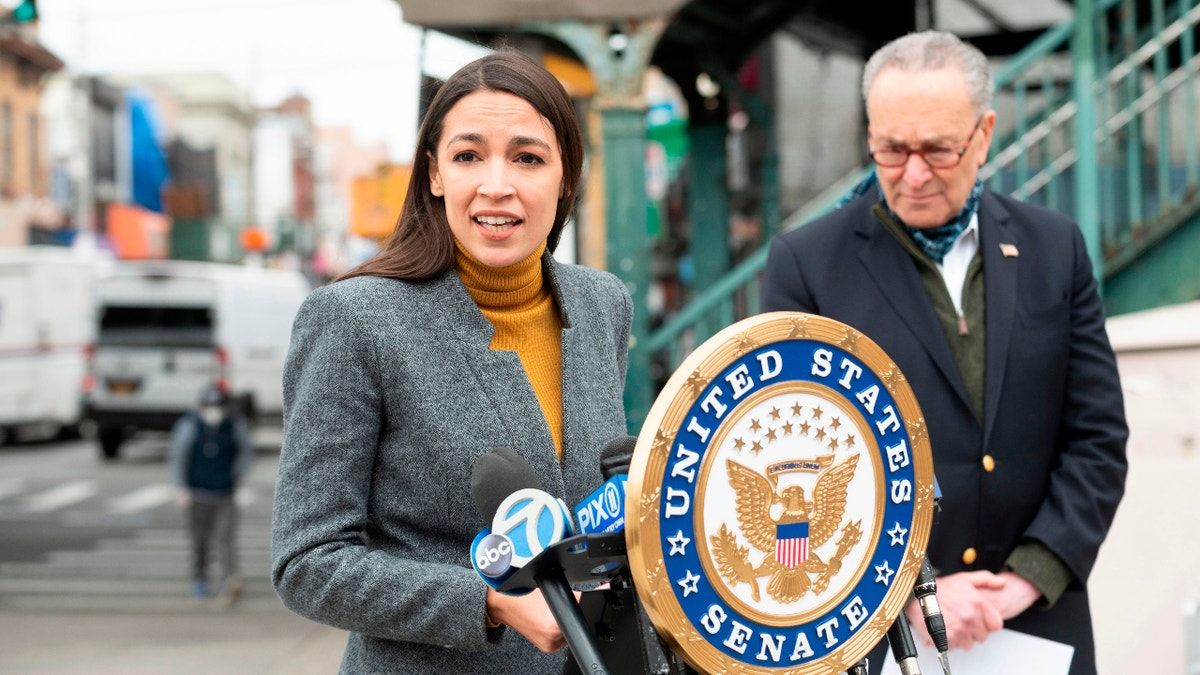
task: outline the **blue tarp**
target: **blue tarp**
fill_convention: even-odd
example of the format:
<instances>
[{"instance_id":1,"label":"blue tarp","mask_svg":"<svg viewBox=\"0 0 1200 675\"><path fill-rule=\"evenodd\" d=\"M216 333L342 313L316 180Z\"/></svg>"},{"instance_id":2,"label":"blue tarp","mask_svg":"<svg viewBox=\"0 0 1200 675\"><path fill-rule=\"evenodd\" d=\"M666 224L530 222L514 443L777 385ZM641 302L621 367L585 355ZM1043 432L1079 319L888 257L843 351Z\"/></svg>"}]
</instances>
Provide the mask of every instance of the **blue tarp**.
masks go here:
<instances>
[{"instance_id":1,"label":"blue tarp","mask_svg":"<svg viewBox=\"0 0 1200 675\"><path fill-rule=\"evenodd\" d=\"M162 141L165 131L155 102L145 93L130 89L125 95L130 114L132 157L132 197L134 203L154 212L163 212L161 194L163 185L170 179L169 168Z\"/></svg>"}]
</instances>

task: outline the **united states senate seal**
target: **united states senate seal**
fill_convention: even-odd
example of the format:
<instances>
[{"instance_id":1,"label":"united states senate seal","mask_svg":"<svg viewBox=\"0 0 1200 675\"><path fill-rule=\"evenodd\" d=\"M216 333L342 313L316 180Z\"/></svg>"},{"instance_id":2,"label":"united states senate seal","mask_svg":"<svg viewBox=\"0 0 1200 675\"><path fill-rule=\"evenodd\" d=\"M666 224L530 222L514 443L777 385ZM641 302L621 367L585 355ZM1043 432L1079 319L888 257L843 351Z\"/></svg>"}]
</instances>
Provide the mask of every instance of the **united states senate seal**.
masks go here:
<instances>
[{"instance_id":1,"label":"united states senate seal","mask_svg":"<svg viewBox=\"0 0 1200 675\"><path fill-rule=\"evenodd\" d=\"M626 534L631 571L638 594L658 631L691 666L706 673L844 674L881 639L909 597L925 551L933 514L933 468L927 431L917 401L899 369L875 343L851 327L820 316L779 311L750 318L726 328L694 351L674 374L654 404L639 435L630 469L626 507Z\"/></svg>"}]
</instances>

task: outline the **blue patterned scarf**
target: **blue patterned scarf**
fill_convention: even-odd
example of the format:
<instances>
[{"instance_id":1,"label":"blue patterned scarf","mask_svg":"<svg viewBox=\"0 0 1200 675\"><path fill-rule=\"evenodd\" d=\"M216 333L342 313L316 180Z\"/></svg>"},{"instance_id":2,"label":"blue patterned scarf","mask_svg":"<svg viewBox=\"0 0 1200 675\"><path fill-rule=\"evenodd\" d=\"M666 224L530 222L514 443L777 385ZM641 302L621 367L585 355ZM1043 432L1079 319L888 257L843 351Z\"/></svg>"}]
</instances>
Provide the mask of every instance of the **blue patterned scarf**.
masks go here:
<instances>
[{"instance_id":1,"label":"blue patterned scarf","mask_svg":"<svg viewBox=\"0 0 1200 675\"><path fill-rule=\"evenodd\" d=\"M941 263L961 233L967 228L977 211L983 188L982 181L977 179L964 207L957 216L945 225L929 229L919 229L904 225L905 229L916 244L935 262ZM839 202L835 208L839 208L863 195L879 182L876 174L873 170L865 179L851 189ZM881 190L879 190L880 199L890 215L903 225L903 222L888 206Z\"/></svg>"}]
</instances>

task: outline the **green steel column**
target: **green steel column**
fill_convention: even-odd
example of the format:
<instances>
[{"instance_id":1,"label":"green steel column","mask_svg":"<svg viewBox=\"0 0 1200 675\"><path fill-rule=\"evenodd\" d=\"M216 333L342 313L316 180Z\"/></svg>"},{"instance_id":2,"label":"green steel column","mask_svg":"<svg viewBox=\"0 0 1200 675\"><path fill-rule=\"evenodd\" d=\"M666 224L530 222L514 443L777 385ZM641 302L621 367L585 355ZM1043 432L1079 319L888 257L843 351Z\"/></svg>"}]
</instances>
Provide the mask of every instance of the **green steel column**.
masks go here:
<instances>
[{"instance_id":1,"label":"green steel column","mask_svg":"<svg viewBox=\"0 0 1200 675\"><path fill-rule=\"evenodd\" d=\"M694 271L692 288L695 293L702 293L730 269L729 234L730 200L725 181L725 151L726 127L722 124L706 124L690 127L689 132L690 151L686 165L687 177L687 212L690 223L689 254ZM723 327L706 326L709 336Z\"/></svg>"},{"instance_id":2,"label":"green steel column","mask_svg":"<svg viewBox=\"0 0 1200 675\"><path fill-rule=\"evenodd\" d=\"M633 299L633 321L624 401L628 428L633 434L639 431L657 393L650 368L650 354L640 346L648 334L649 318L647 303L651 255L647 221L648 203L645 181L645 151L646 143L645 102L641 94L642 78L659 37L666 25L666 18L620 22L621 39L614 40L614 23L573 21L533 22L522 25L527 32L550 35L570 46L588 67L596 81L597 91L592 107L601 114L604 188L607 269L623 281Z\"/></svg>"},{"instance_id":3,"label":"green steel column","mask_svg":"<svg viewBox=\"0 0 1200 675\"><path fill-rule=\"evenodd\" d=\"M1135 233L1147 223L1143 194L1143 156L1142 149L1143 133L1142 112L1137 111L1134 105L1141 95L1140 68L1134 68L1125 76L1121 107L1131 110L1133 114L1125 130L1125 164L1126 174L1125 187L1128 204L1126 224L1119 244L1128 245L1133 241ZM1137 10L1135 0L1125 0L1121 5L1121 55L1127 57L1132 56L1137 48Z\"/></svg>"},{"instance_id":4,"label":"green steel column","mask_svg":"<svg viewBox=\"0 0 1200 675\"><path fill-rule=\"evenodd\" d=\"M645 418L656 394L650 376L650 354L639 346L648 334L649 326L646 298L650 279L650 245L647 228L647 202L644 165L646 138L645 112L641 108L615 107L601 107L605 180L605 196L607 231L607 268L624 282L633 299L634 312L625 397L625 405L630 429L637 432Z\"/></svg>"},{"instance_id":5,"label":"green steel column","mask_svg":"<svg viewBox=\"0 0 1200 675\"><path fill-rule=\"evenodd\" d=\"M1184 191L1194 190L1200 182L1200 145L1197 141L1197 124L1184 124L1184 138L1185 162L1187 173L1187 186ZM1186 78L1186 83L1182 90L1184 103L1183 120L1196 120L1196 76ZM1195 30L1185 30L1181 36L1180 43L1182 64L1189 64L1196 52ZM1180 0L1179 14L1184 14L1186 10L1187 0Z\"/></svg>"},{"instance_id":6,"label":"green steel column","mask_svg":"<svg viewBox=\"0 0 1200 675\"><path fill-rule=\"evenodd\" d=\"M1076 141L1077 153L1075 194L1076 218L1085 239L1098 283L1103 284L1103 257L1101 245L1100 216L1099 208L1100 188L1097 151L1094 136L1096 125L1094 86L1096 74L1094 30L1093 26L1094 0L1075 0L1075 33L1071 45L1074 77L1073 84L1073 96L1077 104L1076 123Z\"/></svg>"}]
</instances>

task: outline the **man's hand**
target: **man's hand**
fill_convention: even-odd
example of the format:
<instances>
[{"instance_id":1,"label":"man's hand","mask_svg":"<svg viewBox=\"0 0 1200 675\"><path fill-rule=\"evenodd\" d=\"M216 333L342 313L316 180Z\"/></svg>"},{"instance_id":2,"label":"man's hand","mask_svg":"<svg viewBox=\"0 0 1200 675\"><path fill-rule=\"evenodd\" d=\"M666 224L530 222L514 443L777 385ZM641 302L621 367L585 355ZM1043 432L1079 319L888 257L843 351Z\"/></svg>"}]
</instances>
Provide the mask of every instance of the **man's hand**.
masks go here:
<instances>
[{"instance_id":1,"label":"man's hand","mask_svg":"<svg viewBox=\"0 0 1200 675\"><path fill-rule=\"evenodd\" d=\"M176 503L179 508L187 508L191 502L191 496L190 491L185 488L177 488L175 494L175 499Z\"/></svg>"},{"instance_id":2,"label":"man's hand","mask_svg":"<svg viewBox=\"0 0 1200 675\"><path fill-rule=\"evenodd\" d=\"M535 590L525 596L509 596L489 588L487 592L486 606L489 617L495 622L507 625L521 634L542 652L551 653L566 645L566 641L553 615L540 590ZM576 600L580 596L576 592Z\"/></svg>"},{"instance_id":3,"label":"man's hand","mask_svg":"<svg viewBox=\"0 0 1200 675\"><path fill-rule=\"evenodd\" d=\"M957 573L937 578L937 595L946 626L950 649L969 649L975 644L985 641L989 634L1000 629L1004 619L1015 615L1004 615L994 604L995 598L989 594L1002 592L1008 578L985 571ZM932 644L924 627L924 621L917 603L913 602L905 609L917 635L927 644ZM1016 596L1011 604L1015 606Z\"/></svg>"},{"instance_id":4,"label":"man's hand","mask_svg":"<svg viewBox=\"0 0 1200 675\"><path fill-rule=\"evenodd\" d=\"M1003 586L997 589L981 589L981 593L996 609L1004 620L1010 619L1022 613L1041 597L1042 593L1031 583L1020 575L1010 571L1004 571L995 576L1003 580Z\"/></svg>"}]
</instances>

